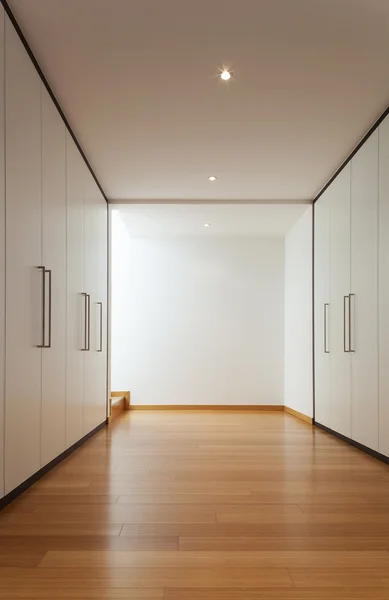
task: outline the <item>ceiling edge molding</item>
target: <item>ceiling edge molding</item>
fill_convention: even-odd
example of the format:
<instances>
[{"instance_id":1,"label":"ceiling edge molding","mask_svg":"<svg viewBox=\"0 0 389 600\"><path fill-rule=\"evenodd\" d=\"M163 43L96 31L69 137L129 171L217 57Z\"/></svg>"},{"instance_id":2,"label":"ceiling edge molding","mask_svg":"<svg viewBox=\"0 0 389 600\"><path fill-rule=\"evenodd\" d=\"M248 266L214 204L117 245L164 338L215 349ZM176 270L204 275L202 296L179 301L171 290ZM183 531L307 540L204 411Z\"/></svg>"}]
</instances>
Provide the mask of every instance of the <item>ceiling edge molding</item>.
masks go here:
<instances>
[{"instance_id":1,"label":"ceiling edge molding","mask_svg":"<svg viewBox=\"0 0 389 600\"><path fill-rule=\"evenodd\" d=\"M254 200L214 199L192 199L188 200L166 199L130 199L126 200L122 199L112 199L108 201L110 205L148 205L152 204L157 205L164 205L168 204L173 205L203 205L209 204L212 205L297 205L313 205L313 199L287 200L266 200L262 199Z\"/></svg>"}]
</instances>

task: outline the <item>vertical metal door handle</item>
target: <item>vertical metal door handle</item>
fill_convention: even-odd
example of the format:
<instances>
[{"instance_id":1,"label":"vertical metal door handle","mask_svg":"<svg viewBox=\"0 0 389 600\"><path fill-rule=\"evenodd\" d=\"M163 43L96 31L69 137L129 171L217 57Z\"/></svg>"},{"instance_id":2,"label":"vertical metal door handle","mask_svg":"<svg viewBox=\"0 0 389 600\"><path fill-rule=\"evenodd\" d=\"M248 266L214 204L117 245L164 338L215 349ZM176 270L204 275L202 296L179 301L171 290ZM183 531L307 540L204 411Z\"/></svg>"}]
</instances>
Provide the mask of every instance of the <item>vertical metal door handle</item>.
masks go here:
<instances>
[{"instance_id":1,"label":"vertical metal door handle","mask_svg":"<svg viewBox=\"0 0 389 600\"><path fill-rule=\"evenodd\" d=\"M330 354L329 353L328 347L327 328L327 324L328 326L327 319L327 310L329 306L329 303L325 303L324 306L324 353Z\"/></svg>"},{"instance_id":2,"label":"vertical metal door handle","mask_svg":"<svg viewBox=\"0 0 389 600\"><path fill-rule=\"evenodd\" d=\"M352 298L355 298L355 294L349 294L349 352L355 353L355 346L353 349L352 344Z\"/></svg>"},{"instance_id":3,"label":"vertical metal door handle","mask_svg":"<svg viewBox=\"0 0 389 600\"><path fill-rule=\"evenodd\" d=\"M87 351L88 349L87 345L88 335L88 294L84 293L80 294L84 297L84 343L82 348L80 349L83 351Z\"/></svg>"},{"instance_id":4,"label":"vertical metal door handle","mask_svg":"<svg viewBox=\"0 0 389 600\"><path fill-rule=\"evenodd\" d=\"M91 298L90 294L87 294L87 298L88 316L88 326L87 345L87 351L90 351L90 347L91 333L90 334L91 329L90 324L91 326Z\"/></svg>"},{"instance_id":5,"label":"vertical metal door handle","mask_svg":"<svg viewBox=\"0 0 389 600\"><path fill-rule=\"evenodd\" d=\"M46 309L46 288L45 267L43 266L39 266L36 268L42 272L42 343L37 346L39 348L43 348L45 347L46 325L45 315Z\"/></svg>"},{"instance_id":6,"label":"vertical metal door handle","mask_svg":"<svg viewBox=\"0 0 389 600\"><path fill-rule=\"evenodd\" d=\"M344 348L344 352L347 353L350 351L347 347L346 323L347 322L346 311L346 301L347 299L350 303L350 299L348 295L346 295L345 297L344 295L343 308L343 334ZM349 319L350 321L350 316Z\"/></svg>"},{"instance_id":7,"label":"vertical metal door handle","mask_svg":"<svg viewBox=\"0 0 389 600\"><path fill-rule=\"evenodd\" d=\"M102 302L98 302L97 304L100 308L100 323L99 342L99 347L98 352L103 352L103 304Z\"/></svg>"},{"instance_id":8,"label":"vertical metal door handle","mask_svg":"<svg viewBox=\"0 0 389 600\"><path fill-rule=\"evenodd\" d=\"M45 343L44 347L47 348L51 348L52 344L52 271L48 269L45 269L45 277L47 273L49 276L49 297L48 301L49 305L49 317L48 322L49 320L48 336L49 336L48 340L48 344Z\"/></svg>"}]
</instances>

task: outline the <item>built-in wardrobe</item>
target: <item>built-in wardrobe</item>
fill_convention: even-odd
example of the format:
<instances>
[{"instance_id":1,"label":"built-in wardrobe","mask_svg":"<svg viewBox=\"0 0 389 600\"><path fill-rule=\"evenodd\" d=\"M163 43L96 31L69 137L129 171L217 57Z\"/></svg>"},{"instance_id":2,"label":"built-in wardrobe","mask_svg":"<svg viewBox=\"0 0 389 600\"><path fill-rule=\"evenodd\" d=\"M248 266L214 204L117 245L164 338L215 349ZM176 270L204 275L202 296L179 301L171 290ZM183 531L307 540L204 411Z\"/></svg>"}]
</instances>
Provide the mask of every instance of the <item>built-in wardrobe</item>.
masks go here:
<instances>
[{"instance_id":1,"label":"built-in wardrobe","mask_svg":"<svg viewBox=\"0 0 389 600\"><path fill-rule=\"evenodd\" d=\"M9 18L0 6L0 498L10 493L107 419L107 204L102 194Z\"/></svg>"},{"instance_id":2,"label":"built-in wardrobe","mask_svg":"<svg viewBox=\"0 0 389 600\"><path fill-rule=\"evenodd\" d=\"M389 185L389 117L382 121L317 201L314 207L314 279L315 345L315 421L353 441L385 456L389 456Z\"/></svg>"}]
</instances>

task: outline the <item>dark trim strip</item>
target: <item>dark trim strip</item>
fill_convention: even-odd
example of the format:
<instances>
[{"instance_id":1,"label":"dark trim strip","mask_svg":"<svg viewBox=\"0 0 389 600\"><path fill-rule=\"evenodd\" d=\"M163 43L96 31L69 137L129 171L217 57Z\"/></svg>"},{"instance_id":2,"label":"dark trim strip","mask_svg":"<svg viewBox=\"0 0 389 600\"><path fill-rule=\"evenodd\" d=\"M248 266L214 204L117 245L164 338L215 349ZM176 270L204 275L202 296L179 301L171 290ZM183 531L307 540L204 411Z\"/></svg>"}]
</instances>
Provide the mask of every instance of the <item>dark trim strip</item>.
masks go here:
<instances>
[{"instance_id":1,"label":"dark trim strip","mask_svg":"<svg viewBox=\"0 0 389 600\"><path fill-rule=\"evenodd\" d=\"M314 420L314 425L321 429L345 442L363 452L389 465L389 457L373 450L356 441L341 434L315 421Z\"/></svg>"},{"instance_id":2,"label":"dark trim strip","mask_svg":"<svg viewBox=\"0 0 389 600\"><path fill-rule=\"evenodd\" d=\"M313 422L315 422L315 385L316 381L315 360L315 204L313 204L312 209L312 374L313 414Z\"/></svg>"},{"instance_id":3,"label":"dark trim strip","mask_svg":"<svg viewBox=\"0 0 389 600\"><path fill-rule=\"evenodd\" d=\"M110 199L109 203L117 205L156 205L160 204L177 205L189 205L193 204L198 205L269 205L312 205L313 203L312 199L285 200L271 200L261 199L248 200L226 199L189 199L185 200L169 199L134 199Z\"/></svg>"},{"instance_id":4,"label":"dark trim strip","mask_svg":"<svg viewBox=\"0 0 389 600\"><path fill-rule=\"evenodd\" d=\"M61 454L46 465L12 491L2 498L0 498L0 511L8 505L15 499L28 489L32 485L40 479L47 473L60 463L82 445L107 425L107 420L106 420L66 450Z\"/></svg>"},{"instance_id":5,"label":"dark trim strip","mask_svg":"<svg viewBox=\"0 0 389 600\"><path fill-rule=\"evenodd\" d=\"M0 0L1 4L3 5L4 9L16 31L27 52L50 96L71 136L77 147L84 161L96 183L106 202L109 202L108 198L103 189L85 154L66 117L51 88L24 35L7 1L8 0Z\"/></svg>"},{"instance_id":6,"label":"dark trim strip","mask_svg":"<svg viewBox=\"0 0 389 600\"><path fill-rule=\"evenodd\" d=\"M375 131L386 117L389 115L389 106L383 113L376 121L359 143L334 174L321 190L315 198L314 197L314 204L322 195L328 188L357 153Z\"/></svg>"}]
</instances>

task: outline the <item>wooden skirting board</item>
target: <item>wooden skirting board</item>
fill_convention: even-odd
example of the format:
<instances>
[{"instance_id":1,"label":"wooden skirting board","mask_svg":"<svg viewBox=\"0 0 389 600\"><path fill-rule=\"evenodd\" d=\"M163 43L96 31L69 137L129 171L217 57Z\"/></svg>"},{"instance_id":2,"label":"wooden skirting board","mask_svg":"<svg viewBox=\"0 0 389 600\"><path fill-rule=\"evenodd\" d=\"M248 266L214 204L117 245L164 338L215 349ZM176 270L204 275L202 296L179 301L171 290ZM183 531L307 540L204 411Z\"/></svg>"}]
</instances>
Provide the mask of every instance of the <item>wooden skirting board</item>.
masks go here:
<instances>
[{"instance_id":1,"label":"wooden skirting board","mask_svg":"<svg viewBox=\"0 0 389 600\"><path fill-rule=\"evenodd\" d=\"M284 411L284 405L131 405L129 410L169 410L192 411L228 411L251 412L261 412Z\"/></svg>"},{"instance_id":2,"label":"wooden skirting board","mask_svg":"<svg viewBox=\"0 0 389 600\"><path fill-rule=\"evenodd\" d=\"M284 405L192 405L131 405L130 400L130 392L119 392L111 392L110 416L109 421L120 415L124 411L130 410L141 411L220 411L253 412L286 412L291 415L300 419L307 423L312 424L314 419L302 413Z\"/></svg>"},{"instance_id":3,"label":"wooden skirting board","mask_svg":"<svg viewBox=\"0 0 389 600\"><path fill-rule=\"evenodd\" d=\"M285 406L284 408L285 412L302 420L312 425L313 423L313 418L306 415L289 407Z\"/></svg>"}]
</instances>

